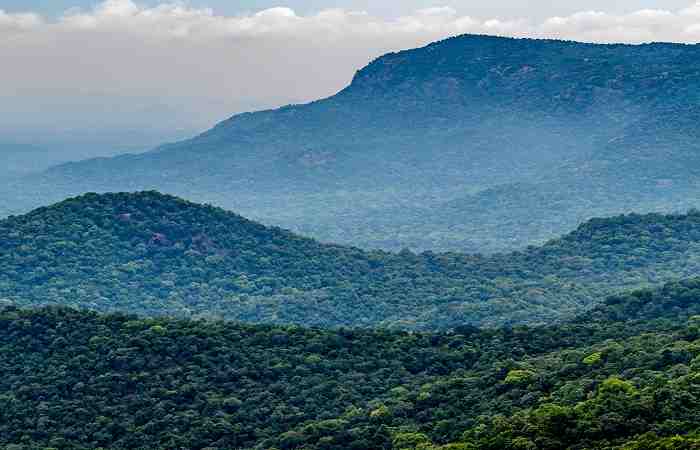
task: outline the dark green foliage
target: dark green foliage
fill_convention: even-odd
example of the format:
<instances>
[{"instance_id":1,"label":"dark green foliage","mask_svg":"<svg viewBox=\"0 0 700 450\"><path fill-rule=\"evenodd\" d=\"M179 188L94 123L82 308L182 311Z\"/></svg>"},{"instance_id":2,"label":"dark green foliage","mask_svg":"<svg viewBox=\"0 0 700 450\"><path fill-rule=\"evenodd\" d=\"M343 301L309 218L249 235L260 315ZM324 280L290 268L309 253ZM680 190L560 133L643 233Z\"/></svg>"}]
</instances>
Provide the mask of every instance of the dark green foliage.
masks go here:
<instances>
[{"instance_id":1,"label":"dark green foliage","mask_svg":"<svg viewBox=\"0 0 700 450\"><path fill-rule=\"evenodd\" d=\"M17 449L170 448L215 448L335 450L358 449L488 450L493 449L697 449L698 438L688 434L700 431L700 303L700 279L668 285L661 290L639 292L612 298L576 321L552 327L481 330L464 327L448 334L422 334L386 331L348 330L325 331L292 327L239 325L225 322L146 319L123 315L102 315L62 308L24 310L8 306L0 314L0 447ZM586 356L601 353L597 364L583 363ZM619 317L622 311L637 311L628 318ZM529 374L512 383L513 373Z\"/></svg>"},{"instance_id":2,"label":"dark green foliage","mask_svg":"<svg viewBox=\"0 0 700 450\"><path fill-rule=\"evenodd\" d=\"M23 305L54 304L76 306L105 311L123 311L142 314L235 319L239 321L322 326L378 326L411 329L447 329L462 325L537 324L571 316L587 308L605 294L698 274L700 267L700 213L676 216L634 215L590 221L571 234L543 246L516 253L491 256L402 252L395 254L324 244L278 229L263 226L217 208L198 205L153 192L131 194L87 195L0 222L0 298Z\"/></svg>"},{"instance_id":3,"label":"dark green foliage","mask_svg":"<svg viewBox=\"0 0 700 450\"><path fill-rule=\"evenodd\" d=\"M156 189L193 200L214 203L266 223L280 225L324 241L395 250L403 248L479 252L505 251L540 243L572 229L588 218L628 212L677 211L697 206L700 156L700 46L679 44L601 45L467 35L441 41L423 48L385 55L358 72L351 84L335 96L311 103L234 116L199 136L142 154L63 165L40 176L27 178L0 197L8 200L2 211L25 210L85 192Z\"/></svg>"}]
</instances>

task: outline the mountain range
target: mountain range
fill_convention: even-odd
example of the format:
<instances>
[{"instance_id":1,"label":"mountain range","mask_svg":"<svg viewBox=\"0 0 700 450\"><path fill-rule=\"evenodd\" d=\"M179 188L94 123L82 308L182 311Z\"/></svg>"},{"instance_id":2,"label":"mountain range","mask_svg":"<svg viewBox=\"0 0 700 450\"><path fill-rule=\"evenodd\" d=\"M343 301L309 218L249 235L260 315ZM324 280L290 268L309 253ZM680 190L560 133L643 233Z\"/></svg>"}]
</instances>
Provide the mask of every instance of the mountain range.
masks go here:
<instances>
[{"instance_id":1,"label":"mountain range","mask_svg":"<svg viewBox=\"0 0 700 450\"><path fill-rule=\"evenodd\" d=\"M611 45L461 35L423 48L384 55L358 72L349 86L334 96L308 104L238 115L191 139L160 146L152 151L43 167L47 150L0 145L10 163L0 170L0 424L0 447L10 450L57 449L438 450L699 450L700 442L700 211L695 209L700 170L700 46L671 44Z\"/></svg>"},{"instance_id":2,"label":"mountain range","mask_svg":"<svg viewBox=\"0 0 700 450\"><path fill-rule=\"evenodd\" d=\"M547 323L572 317L594 306L596 300L614 292L655 285L700 274L700 212L683 215L631 215L587 221L571 233L540 246L513 253L486 256L454 253L368 251L346 246L323 244L278 228L270 228L216 207L195 204L154 191L129 194L89 194L0 221L0 300L24 306L54 304L109 312L118 311L154 316L223 318L243 322L332 327L380 327L420 330L450 329L461 325L492 326Z\"/></svg>"},{"instance_id":3,"label":"mountain range","mask_svg":"<svg viewBox=\"0 0 700 450\"><path fill-rule=\"evenodd\" d=\"M630 212L681 212L697 204L697 185L700 178L699 144L700 46L675 44L609 45L465 35L430 44L426 47L384 55L358 72L349 86L334 96L311 103L237 115L196 137L139 154L65 164L7 187L8 205L1 207L5 212L27 210L85 192L157 190L224 207L267 224L278 225L327 242L382 249L447 250L488 253L521 249L570 231L588 218Z\"/></svg>"}]
</instances>

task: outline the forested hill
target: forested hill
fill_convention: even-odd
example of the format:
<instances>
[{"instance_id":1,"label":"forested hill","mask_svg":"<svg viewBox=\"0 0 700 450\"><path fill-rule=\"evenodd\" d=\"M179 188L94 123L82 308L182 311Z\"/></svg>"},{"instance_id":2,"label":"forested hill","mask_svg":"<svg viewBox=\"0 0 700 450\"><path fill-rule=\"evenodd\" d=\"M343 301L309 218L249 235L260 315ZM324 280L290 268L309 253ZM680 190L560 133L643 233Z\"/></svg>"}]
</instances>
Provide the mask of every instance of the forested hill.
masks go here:
<instances>
[{"instance_id":1,"label":"forested hill","mask_svg":"<svg viewBox=\"0 0 700 450\"><path fill-rule=\"evenodd\" d=\"M155 189L194 200L214 203L268 224L277 224L328 242L397 250L402 248L493 252L521 248L566 233L588 218L626 212L679 211L694 206L699 173L700 46L672 44L607 45L466 35L444 40L422 48L385 55L358 72L351 84L336 95L308 104L234 116L199 136L142 154L68 164L2 189L11 190L1 197L0 212L40 206L83 192Z\"/></svg>"},{"instance_id":2,"label":"forested hill","mask_svg":"<svg viewBox=\"0 0 700 450\"><path fill-rule=\"evenodd\" d=\"M654 215L631 215L590 221L569 235L522 252L491 256L404 252L390 253L323 244L279 229L266 227L215 207L199 205L152 191L130 194L88 194L0 222L0 300L21 305L57 304L84 307L101 311L124 311L152 316L217 317L246 322L332 327L343 326L418 329L447 329L467 324L488 326L519 323L543 323L572 316L589 307L604 294L641 286L649 286L700 273L700 212L674 216Z\"/></svg>"},{"instance_id":3,"label":"forested hill","mask_svg":"<svg viewBox=\"0 0 700 450\"><path fill-rule=\"evenodd\" d=\"M466 326L442 335L379 330L327 330L236 324L229 322L139 318L125 315L105 315L63 308L23 310L8 306L0 311L0 447L15 450L43 448L78 449L138 449L142 448L326 450L556 450L567 449L634 450L695 450L700 444L700 280L690 280L651 290L616 296L575 321L551 327L478 330Z\"/></svg>"}]
</instances>

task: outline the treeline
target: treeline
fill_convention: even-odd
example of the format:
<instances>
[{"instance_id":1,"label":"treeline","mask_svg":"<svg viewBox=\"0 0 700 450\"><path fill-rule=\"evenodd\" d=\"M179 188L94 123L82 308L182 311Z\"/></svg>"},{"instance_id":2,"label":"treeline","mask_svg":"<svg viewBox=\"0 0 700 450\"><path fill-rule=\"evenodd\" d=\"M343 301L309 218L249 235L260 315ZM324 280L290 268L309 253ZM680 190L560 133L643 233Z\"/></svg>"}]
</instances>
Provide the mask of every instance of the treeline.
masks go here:
<instances>
[{"instance_id":1,"label":"treeline","mask_svg":"<svg viewBox=\"0 0 700 450\"><path fill-rule=\"evenodd\" d=\"M404 252L390 253L323 244L274 228L269 228L214 207L198 205L151 191L133 194L86 195L0 221L0 299L23 306L51 304L86 308L106 312L122 311L152 316L166 315L187 318L222 318L251 323L268 323L328 327L381 327L420 330L445 330L465 324L492 326L545 323L574 316L610 293L700 274L700 214L694 211L686 215L632 215L589 221L565 237L521 252L492 256Z\"/></svg>"},{"instance_id":2,"label":"treeline","mask_svg":"<svg viewBox=\"0 0 700 450\"><path fill-rule=\"evenodd\" d=\"M186 448L191 449L455 449L697 449L700 419L700 279L668 285L658 291L642 291L611 298L594 310L572 322L550 327L480 330L467 326L439 334L341 329L334 331L294 327L241 325L221 321L146 319L120 314L106 315L57 307L32 310L7 307L0 314L0 444L9 449L59 448L68 449Z\"/></svg>"}]
</instances>

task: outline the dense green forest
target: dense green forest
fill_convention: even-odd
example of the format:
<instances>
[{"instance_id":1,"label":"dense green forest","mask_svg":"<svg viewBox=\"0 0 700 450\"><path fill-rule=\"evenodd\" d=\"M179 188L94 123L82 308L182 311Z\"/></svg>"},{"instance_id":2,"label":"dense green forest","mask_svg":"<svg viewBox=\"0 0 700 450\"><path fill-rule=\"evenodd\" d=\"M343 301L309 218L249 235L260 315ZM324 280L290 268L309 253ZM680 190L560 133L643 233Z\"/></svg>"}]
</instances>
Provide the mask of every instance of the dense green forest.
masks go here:
<instances>
[{"instance_id":1,"label":"dense green forest","mask_svg":"<svg viewBox=\"0 0 700 450\"><path fill-rule=\"evenodd\" d=\"M23 309L8 305L0 314L0 445L7 449L181 448L194 449L441 449L445 450L562 449L698 449L700 435L700 279L610 297L593 310L564 324L537 328L520 327L484 330L463 326L449 333L412 333L403 331L338 329L334 331L286 326L246 325L206 320L147 319L121 314L104 315L64 308Z\"/></svg>"},{"instance_id":2,"label":"dense green forest","mask_svg":"<svg viewBox=\"0 0 700 450\"><path fill-rule=\"evenodd\" d=\"M7 164L0 171L0 429L0 448L11 450L166 449L251 450L700 450L700 215L697 191L700 181L700 45L653 44L630 46L461 35L417 49L384 55L358 72L349 87L324 100L231 117L198 136L146 152L58 165L43 171L54 162L41 147L0 146Z\"/></svg>"},{"instance_id":3,"label":"dense green forest","mask_svg":"<svg viewBox=\"0 0 700 450\"><path fill-rule=\"evenodd\" d=\"M560 236L590 218L630 212L678 212L697 206L700 156L700 46L674 44L614 45L464 35L431 44L426 47L384 55L359 71L346 89L322 101L233 116L203 134L141 154L67 164L0 186L0 215L28 210L86 192L156 190L233 210L262 223L280 226L323 241L368 248L476 252L489 253L519 249Z\"/></svg>"},{"instance_id":4,"label":"dense green forest","mask_svg":"<svg viewBox=\"0 0 700 450\"><path fill-rule=\"evenodd\" d=\"M631 288L650 286L700 273L700 212L674 216L632 215L588 221L571 234L522 252L490 256L407 252L390 253L323 244L279 229L269 228L217 208L195 204L154 192L131 194L90 194L0 221L0 299L26 306L51 304L81 307L107 312L115 311L194 318L223 318L246 322L332 327L343 326L439 330L467 324L488 326L519 323L542 324L576 315L607 294Z\"/></svg>"}]
</instances>

